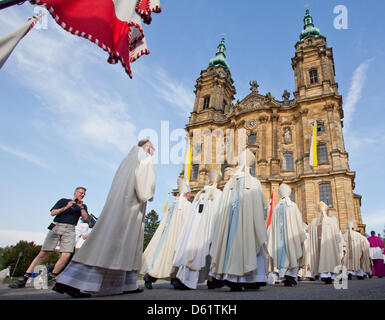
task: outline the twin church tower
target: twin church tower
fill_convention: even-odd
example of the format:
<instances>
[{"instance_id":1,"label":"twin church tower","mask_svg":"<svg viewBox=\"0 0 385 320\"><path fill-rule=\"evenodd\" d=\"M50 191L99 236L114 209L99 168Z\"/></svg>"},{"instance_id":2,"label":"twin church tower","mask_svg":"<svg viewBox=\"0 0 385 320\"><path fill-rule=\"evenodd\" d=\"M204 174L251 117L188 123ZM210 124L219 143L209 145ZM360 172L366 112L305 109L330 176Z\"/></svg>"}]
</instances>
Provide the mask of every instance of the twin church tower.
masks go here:
<instances>
[{"instance_id":1,"label":"twin church tower","mask_svg":"<svg viewBox=\"0 0 385 320\"><path fill-rule=\"evenodd\" d=\"M335 79L335 69L332 48L327 47L326 39L314 25L309 10L305 11L304 28L295 47L295 53L290 62L294 71L295 89L293 96L285 89L281 99L277 99L269 93L263 94L259 92L257 80L250 81L250 94L235 102L236 91L229 66L226 60L226 48L224 38L220 43L215 57L209 61L208 67L201 72L195 86L195 101L186 130L192 141L194 129L203 132L223 132L225 142L229 133L235 135L235 140L240 131L245 132L246 147L256 155L256 163L251 172L261 181L267 203L274 190L275 205L278 201L278 188L281 183L286 183L293 190L292 197L302 213L304 222L310 223L317 214L319 201L323 201L329 205L330 216L336 216L342 231L346 230L348 221L353 222L356 228L365 229L361 214L361 196L354 193L355 183L355 172L350 170L342 132L344 114L342 106L342 97L338 91L338 85ZM215 150L215 139L209 143L203 138L197 143L194 139L192 168L190 179L191 189L193 196L209 182L209 170L215 169L223 175L218 187L222 188L231 176L231 168L237 165L228 159L226 154L219 162L217 158L208 163L202 159L208 148ZM317 121L317 144L318 164L315 168L309 165L309 154L314 121Z\"/></svg>"}]
</instances>

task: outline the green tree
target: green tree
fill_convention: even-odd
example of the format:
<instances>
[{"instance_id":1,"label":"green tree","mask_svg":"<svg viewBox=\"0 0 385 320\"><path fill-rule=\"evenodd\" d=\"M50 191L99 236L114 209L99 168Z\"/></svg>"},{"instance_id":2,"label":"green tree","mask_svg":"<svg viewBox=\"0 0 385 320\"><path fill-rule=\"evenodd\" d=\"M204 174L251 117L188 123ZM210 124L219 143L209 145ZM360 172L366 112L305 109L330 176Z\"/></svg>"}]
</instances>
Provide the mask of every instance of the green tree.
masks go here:
<instances>
[{"instance_id":1,"label":"green tree","mask_svg":"<svg viewBox=\"0 0 385 320\"><path fill-rule=\"evenodd\" d=\"M37 256L41 249L41 245L37 245L33 242L28 242L23 240L18 242L15 246L9 246L4 248L2 252L2 258L1 270L11 265L11 276L13 272L15 277L23 275L35 257ZM43 262L43 264L54 264L58 259L60 255L58 252L52 252ZM16 263L17 264L16 271L15 269ZM19 255L21 255L20 260Z\"/></svg>"},{"instance_id":2,"label":"green tree","mask_svg":"<svg viewBox=\"0 0 385 320\"><path fill-rule=\"evenodd\" d=\"M159 222L159 217L155 210L150 210L145 217L144 224L144 237L143 250L145 250L155 232L159 225L160 221Z\"/></svg>"}]
</instances>

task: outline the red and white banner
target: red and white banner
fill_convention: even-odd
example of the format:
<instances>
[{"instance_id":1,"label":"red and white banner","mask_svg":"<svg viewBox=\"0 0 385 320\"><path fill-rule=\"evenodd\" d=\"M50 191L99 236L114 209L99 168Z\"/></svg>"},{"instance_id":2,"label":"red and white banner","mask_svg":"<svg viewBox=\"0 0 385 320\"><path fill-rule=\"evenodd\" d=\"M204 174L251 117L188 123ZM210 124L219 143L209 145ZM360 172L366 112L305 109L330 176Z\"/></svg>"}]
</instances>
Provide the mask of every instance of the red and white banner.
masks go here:
<instances>
[{"instance_id":1,"label":"red and white banner","mask_svg":"<svg viewBox=\"0 0 385 320\"><path fill-rule=\"evenodd\" d=\"M90 40L109 53L108 63L115 63L120 61L131 79L132 77L130 62L134 61L144 54L149 54L146 43L144 32L142 28L142 18L144 23L150 23L151 19L151 12L160 13L161 11L159 0L54 0L30 0L31 3L40 5L46 8L58 24L67 31Z\"/></svg>"}]
</instances>

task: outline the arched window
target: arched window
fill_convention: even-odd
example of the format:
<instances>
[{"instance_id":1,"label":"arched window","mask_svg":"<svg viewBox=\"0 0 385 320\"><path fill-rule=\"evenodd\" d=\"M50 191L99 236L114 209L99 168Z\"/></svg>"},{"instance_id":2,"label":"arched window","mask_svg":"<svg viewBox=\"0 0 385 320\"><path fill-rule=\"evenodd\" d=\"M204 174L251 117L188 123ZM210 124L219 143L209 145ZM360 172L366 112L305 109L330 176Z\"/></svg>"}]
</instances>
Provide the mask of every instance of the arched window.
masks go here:
<instances>
[{"instance_id":1,"label":"arched window","mask_svg":"<svg viewBox=\"0 0 385 320\"><path fill-rule=\"evenodd\" d=\"M227 101L225 100L223 100L223 105L222 106L223 112L225 112L227 104Z\"/></svg>"},{"instance_id":2,"label":"arched window","mask_svg":"<svg viewBox=\"0 0 385 320\"><path fill-rule=\"evenodd\" d=\"M254 144L255 144L256 140L256 134L253 133L249 135L248 138L248 143L249 145Z\"/></svg>"},{"instance_id":3,"label":"arched window","mask_svg":"<svg viewBox=\"0 0 385 320\"><path fill-rule=\"evenodd\" d=\"M202 110L208 109L209 108L210 100L210 96L205 96L204 99Z\"/></svg>"},{"instance_id":4,"label":"arched window","mask_svg":"<svg viewBox=\"0 0 385 320\"><path fill-rule=\"evenodd\" d=\"M310 84L313 84L318 83L318 74L317 69L313 68L309 70L309 74Z\"/></svg>"},{"instance_id":5,"label":"arched window","mask_svg":"<svg viewBox=\"0 0 385 320\"><path fill-rule=\"evenodd\" d=\"M294 171L293 158L293 153L291 152L286 152L284 153L283 154L283 164L282 169L285 171Z\"/></svg>"},{"instance_id":6,"label":"arched window","mask_svg":"<svg viewBox=\"0 0 385 320\"><path fill-rule=\"evenodd\" d=\"M322 135L320 134L324 133L325 129L324 128L324 122L322 121L317 120L317 135Z\"/></svg>"},{"instance_id":7,"label":"arched window","mask_svg":"<svg viewBox=\"0 0 385 320\"><path fill-rule=\"evenodd\" d=\"M327 147L326 144L320 144L318 145L317 146L317 160L319 164L323 164L328 163L327 151Z\"/></svg>"},{"instance_id":8,"label":"arched window","mask_svg":"<svg viewBox=\"0 0 385 320\"><path fill-rule=\"evenodd\" d=\"M197 180L199 171L199 164L193 164L192 168L192 172L190 180L193 181Z\"/></svg>"},{"instance_id":9,"label":"arched window","mask_svg":"<svg viewBox=\"0 0 385 320\"><path fill-rule=\"evenodd\" d=\"M331 187L330 183L322 183L320 184L319 185L319 191L320 201L324 202L325 203L331 208L333 207L331 191Z\"/></svg>"}]
</instances>

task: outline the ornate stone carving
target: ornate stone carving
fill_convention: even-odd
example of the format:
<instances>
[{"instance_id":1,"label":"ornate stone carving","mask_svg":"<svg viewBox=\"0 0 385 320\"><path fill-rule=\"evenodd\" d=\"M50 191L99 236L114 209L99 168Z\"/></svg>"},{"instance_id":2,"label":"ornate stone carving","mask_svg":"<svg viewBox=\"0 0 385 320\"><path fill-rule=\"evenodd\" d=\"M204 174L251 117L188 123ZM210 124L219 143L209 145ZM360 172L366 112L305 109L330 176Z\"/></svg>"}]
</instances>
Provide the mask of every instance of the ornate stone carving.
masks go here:
<instances>
[{"instance_id":1,"label":"ornate stone carving","mask_svg":"<svg viewBox=\"0 0 385 320\"><path fill-rule=\"evenodd\" d=\"M277 114L272 114L271 117L271 121L278 121L279 117L279 115Z\"/></svg>"},{"instance_id":2,"label":"ornate stone carving","mask_svg":"<svg viewBox=\"0 0 385 320\"><path fill-rule=\"evenodd\" d=\"M306 115L307 114L309 110L307 108L299 111L300 115Z\"/></svg>"},{"instance_id":3,"label":"ornate stone carving","mask_svg":"<svg viewBox=\"0 0 385 320\"><path fill-rule=\"evenodd\" d=\"M335 106L334 104L327 104L324 106L324 110L330 111L328 110L333 110Z\"/></svg>"},{"instance_id":4,"label":"ornate stone carving","mask_svg":"<svg viewBox=\"0 0 385 320\"><path fill-rule=\"evenodd\" d=\"M255 127L256 123L256 119L250 119L247 123L247 127L251 129Z\"/></svg>"},{"instance_id":5,"label":"ornate stone carving","mask_svg":"<svg viewBox=\"0 0 385 320\"><path fill-rule=\"evenodd\" d=\"M259 89L258 91L259 86L256 80L251 81L249 82L250 88L250 90L254 93L258 93Z\"/></svg>"},{"instance_id":6,"label":"ornate stone carving","mask_svg":"<svg viewBox=\"0 0 385 320\"><path fill-rule=\"evenodd\" d=\"M292 136L291 129L288 127L287 126L284 130L283 137L284 143L287 144L291 144L292 142Z\"/></svg>"},{"instance_id":7,"label":"ornate stone carving","mask_svg":"<svg viewBox=\"0 0 385 320\"><path fill-rule=\"evenodd\" d=\"M260 122L267 122L268 121L268 117L266 116L261 116L258 118Z\"/></svg>"},{"instance_id":8,"label":"ornate stone carving","mask_svg":"<svg viewBox=\"0 0 385 320\"><path fill-rule=\"evenodd\" d=\"M284 99L284 101L288 101L290 97L290 92L289 92L285 89L282 96Z\"/></svg>"},{"instance_id":9,"label":"ornate stone carving","mask_svg":"<svg viewBox=\"0 0 385 320\"><path fill-rule=\"evenodd\" d=\"M270 92L268 92L265 97L264 102L265 104L269 104L273 101L274 97Z\"/></svg>"}]
</instances>

